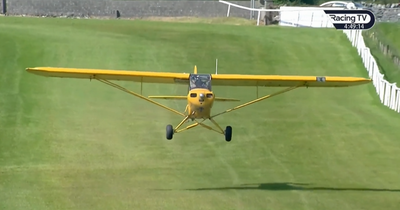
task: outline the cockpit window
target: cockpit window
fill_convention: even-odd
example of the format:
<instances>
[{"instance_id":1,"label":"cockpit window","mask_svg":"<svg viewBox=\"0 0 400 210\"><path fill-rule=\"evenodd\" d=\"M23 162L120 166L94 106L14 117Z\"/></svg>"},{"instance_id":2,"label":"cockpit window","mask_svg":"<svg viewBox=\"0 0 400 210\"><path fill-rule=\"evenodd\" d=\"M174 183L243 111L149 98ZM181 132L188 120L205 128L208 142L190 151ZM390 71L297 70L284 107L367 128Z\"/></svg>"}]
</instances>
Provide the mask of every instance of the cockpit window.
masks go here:
<instances>
[{"instance_id":1,"label":"cockpit window","mask_svg":"<svg viewBox=\"0 0 400 210\"><path fill-rule=\"evenodd\" d=\"M202 88L207 89L211 91L211 75L203 74L191 74L190 77L190 90L193 89L198 88Z\"/></svg>"}]
</instances>

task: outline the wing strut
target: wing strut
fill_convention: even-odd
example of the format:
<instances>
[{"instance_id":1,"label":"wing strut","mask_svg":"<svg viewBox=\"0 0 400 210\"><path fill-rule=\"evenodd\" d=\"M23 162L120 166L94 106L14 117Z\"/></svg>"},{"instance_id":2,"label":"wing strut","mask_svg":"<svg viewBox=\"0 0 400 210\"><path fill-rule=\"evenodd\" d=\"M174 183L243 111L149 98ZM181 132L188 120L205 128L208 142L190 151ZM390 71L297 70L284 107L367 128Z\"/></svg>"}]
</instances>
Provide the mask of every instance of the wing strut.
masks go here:
<instances>
[{"instance_id":1,"label":"wing strut","mask_svg":"<svg viewBox=\"0 0 400 210\"><path fill-rule=\"evenodd\" d=\"M96 79L99 81L111 86L127 93L135 96L145 100L156 105L168 110L177 114L185 117L185 114L182 113L166 106L159 103L141 95L131 91L116 84L104 79Z\"/></svg>"},{"instance_id":2,"label":"wing strut","mask_svg":"<svg viewBox=\"0 0 400 210\"><path fill-rule=\"evenodd\" d=\"M220 113L214 115L209 118L212 119L220 115L236 110L244 107L258 102L274 96L279 95L286 92L290 91L303 86L303 84L299 84L299 85L287 88L269 95L264 96L251 101L241 105L235 107L224 111Z\"/></svg>"}]
</instances>

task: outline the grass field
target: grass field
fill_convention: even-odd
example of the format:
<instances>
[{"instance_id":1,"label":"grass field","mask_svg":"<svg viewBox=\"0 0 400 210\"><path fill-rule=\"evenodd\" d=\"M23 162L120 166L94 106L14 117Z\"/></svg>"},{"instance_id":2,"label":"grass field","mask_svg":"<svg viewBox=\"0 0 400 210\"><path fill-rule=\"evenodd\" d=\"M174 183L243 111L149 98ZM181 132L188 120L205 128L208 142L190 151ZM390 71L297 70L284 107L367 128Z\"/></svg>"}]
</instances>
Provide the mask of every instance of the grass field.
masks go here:
<instances>
[{"instance_id":1,"label":"grass field","mask_svg":"<svg viewBox=\"0 0 400 210\"><path fill-rule=\"evenodd\" d=\"M396 23L381 23L377 24L377 28L381 31L391 44L400 50L400 40L398 39L400 32L400 23Z\"/></svg>"},{"instance_id":2,"label":"grass field","mask_svg":"<svg viewBox=\"0 0 400 210\"><path fill-rule=\"evenodd\" d=\"M216 118L222 126L231 125L233 129L233 140L227 144L222 135L199 127L176 135L172 141L165 140L165 125L179 123L182 118L96 81L38 77L25 72L26 67L44 66L121 69L151 71L192 72L195 64L200 72L212 74L215 70L215 57L219 60L218 73L348 76L368 77L360 59L342 32L330 29L288 28L141 21L48 19L3 17L0 23L0 209L209 209L279 209L356 210L397 209L400 203L400 166L399 115L380 104L372 84L342 89L300 89ZM239 98L244 102L256 97L256 88L213 88L218 96ZM147 85L143 86L145 95L186 95L187 86ZM240 103L230 102L215 104L215 113ZM162 101L162 103L183 111L185 102ZM126 87L139 92L141 84L118 82ZM264 88L258 92L266 94L276 90Z\"/></svg>"},{"instance_id":3,"label":"grass field","mask_svg":"<svg viewBox=\"0 0 400 210\"><path fill-rule=\"evenodd\" d=\"M400 55L400 40L398 39L400 32L400 23L377 23L371 30L366 33L364 33L364 37L366 44L370 49L372 54L375 58L381 72L385 75L385 79L391 83L395 82L400 85L400 68L396 65L391 57L384 55L382 51L380 50L378 41L372 39L371 36L373 34L381 41L385 44L389 45L392 52L399 57Z\"/></svg>"}]
</instances>

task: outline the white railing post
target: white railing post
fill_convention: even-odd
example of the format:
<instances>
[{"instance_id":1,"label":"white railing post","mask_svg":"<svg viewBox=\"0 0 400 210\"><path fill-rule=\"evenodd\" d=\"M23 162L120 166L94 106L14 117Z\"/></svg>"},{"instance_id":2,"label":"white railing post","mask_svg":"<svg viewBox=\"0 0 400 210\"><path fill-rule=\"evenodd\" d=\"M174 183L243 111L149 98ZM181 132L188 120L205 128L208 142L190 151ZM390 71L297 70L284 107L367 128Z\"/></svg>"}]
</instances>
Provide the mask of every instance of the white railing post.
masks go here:
<instances>
[{"instance_id":1,"label":"white railing post","mask_svg":"<svg viewBox=\"0 0 400 210\"><path fill-rule=\"evenodd\" d=\"M300 11L297 11L297 21L296 26L299 27L300 25Z\"/></svg>"},{"instance_id":2,"label":"white railing post","mask_svg":"<svg viewBox=\"0 0 400 210\"><path fill-rule=\"evenodd\" d=\"M257 22L257 26L259 26L260 18L260 14L261 16L260 12L261 12L259 9L258 13Z\"/></svg>"},{"instance_id":3,"label":"white railing post","mask_svg":"<svg viewBox=\"0 0 400 210\"><path fill-rule=\"evenodd\" d=\"M373 66L373 61L372 60L368 58L368 65L367 63L369 71L369 73L368 71L370 78L373 74L374 76L375 71L374 64Z\"/></svg>"},{"instance_id":4,"label":"white railing post","mask_svg":"<svg viewBox=\"0 0 400 210\"><path fill-rule=\"evenodd\" d=\"M229 17L231 5L229 4L228 6L227 17Z\"/></svg>"},{"instance_id":5,"label":"white railing post","mask_svg":"<svg viewBox=\"0 0 400 210\"><path fill-rule=\"evenodd\" d=\"M380 75L380 99L382 104L384 103L384 99L386 86L387 82L385 79L384 81L382 75Z\"/></svg>"},{"instance_id":6,"label":"white railing post","mask_svg":"<svg viewBox=\"0 0 400 210\"><path fill-rule=\"evenodd\" d=\"M366 62L367 66L366 65L367 70L371 71L371 60L369 54L369 50L368 48L364 48L364 57L366 58ZM371 77L371 74L370 75Z\"/></svg>"},{"instance_id":7,"label":"white railing post","mask_svg":"<svg viewBox=\"0 0 400 210\"><path fill-rule=\"evenodd\" d=\"M397 93L395 105L395 110L400 113L400 89L397 88Z\"/></svg>"},{"instance_id":8,"label":"white railing post","mask_svg":"<svg viewBox=\"0 0 400 210\"><path fill-rule=\"evenodd\" d=\"M395 101L396 97L396 83L393 83L391 89L392 87L390 97L390 103L389 105L390 109L394 110Z\"/></svg>"},{"instance_id":9,"label":"white railing post","mask_svg":"<svg viewBox=\"0 0 400 210\"><path fill-rule=\"evenodd\" d=\"M392 84L389 84L388 82L384 83L386 84L385 90L384 103L385 106L389 106L389 104L391 93Z\"/></svg>"},{"instance_id":10,"label":"white railing post","mask_svg":"<svg viewBox=\"0 0 400 210\"><path fill-rule=\"evenodd\" d=\"M313 25L313 22L314 12L311 12L311 16L310 27L314 26Z\"/></svg>"}]
</instances>

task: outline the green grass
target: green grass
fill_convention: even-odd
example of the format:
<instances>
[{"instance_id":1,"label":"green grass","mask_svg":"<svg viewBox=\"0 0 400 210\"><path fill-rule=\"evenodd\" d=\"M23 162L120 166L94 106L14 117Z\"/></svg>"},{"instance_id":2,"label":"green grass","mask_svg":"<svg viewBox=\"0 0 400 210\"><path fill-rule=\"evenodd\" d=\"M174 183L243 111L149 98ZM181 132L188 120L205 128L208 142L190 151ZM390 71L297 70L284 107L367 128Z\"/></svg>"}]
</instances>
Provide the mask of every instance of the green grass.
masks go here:
<instances>
[{"instance_id":1,"label":"green grass","mask_svg":"<svg viewBox=\"0 0 400 210\"><path fill-rule=\"evenodd\" d=\"M360 59L342 32L330 29L266 27L142 21L108 20L79 20L2 17L0 24L0 209L186 209L280 209L355 210L398 209L400 185L399 174L400 149L399 132L400 115L380 104L372 84L342 89L299 89L216 118L221 126L232 125L234 139L228 144L222 135L199 127L176 135L172 141L165 140L165 125L180 123L181 117L96 81L40 77L24 72L25 67L43 66L122 69L149 71L192 72L195 64L201 73L212 73L215 69L215 57L219 60L218 73L349 76L368 77ZM256 88L231 88L213 87L217 96L239 98L244 102L256 97ZM143 86L145 95L186 95L187 87L179 86L147 84ZM214 113L240 104L235 102L216 103ZM162 101L162 103L183 111L185 102ZM140 91L140 83L117 82L133 90ZM270 93L276 89L260 88L259 94Z\"/></svg>"},{"instance_id":2,"label":"green grass","mask_svg":"<svg viewBox=\"0 0 400 210\"><path fill-rule=\"evenodd\" d=\"M400 42L399 38L400 32L400 23L394 22L396 23L378 23L374 28L379 30L382 34L386 40L387 42L400 51Z\"/></svg>"},{"instance_id":3,"label":"green grass","mask_svg":"<svg viewBox=\"0 0 400 210\"><path fill-rule=\"evenodd\" d=\"M400 67L395 64L392 58L388 56L383 54L383 53L379 47L379 42L371 38L373 33L377 38L379 40L385 44L390 46L390 49L396 56L400 57L400 41L398 38L400 34L400 23L377 23L371 30L364 33L363 35L365 40L366 46L370 48L371 53L374 57L376 61L381 73L384 74L386 80L391 83L395 82L400 85Z\"/></svg>"}]
</instances>

